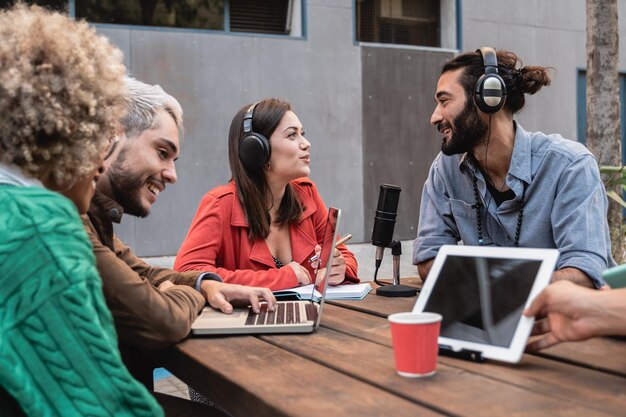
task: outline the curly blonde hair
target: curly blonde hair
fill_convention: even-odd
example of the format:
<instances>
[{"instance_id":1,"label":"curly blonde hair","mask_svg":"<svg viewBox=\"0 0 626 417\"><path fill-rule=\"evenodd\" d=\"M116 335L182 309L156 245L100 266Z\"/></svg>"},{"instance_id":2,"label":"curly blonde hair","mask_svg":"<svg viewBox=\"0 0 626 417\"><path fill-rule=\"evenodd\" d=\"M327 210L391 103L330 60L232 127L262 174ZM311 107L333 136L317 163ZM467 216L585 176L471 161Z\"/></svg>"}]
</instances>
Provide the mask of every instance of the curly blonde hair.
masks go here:
<instances>
[{"instance_id":1,"label":"curly blonde hair","mask_svg":"<svg viewBox=\"0 0 626 417\"><path fill-rule=\"evenodd\" d=\"M112 45L85 22L77 22L62 14L48 11L36 6L29 7L22 4L0 13L0 117L0 161L18 166L26 173L40 180L47 186L66 187L93 170L103 149L114 135L118 120L123 112L123 78L125 71L120 50Z\"/></svg>"}]
</instances>

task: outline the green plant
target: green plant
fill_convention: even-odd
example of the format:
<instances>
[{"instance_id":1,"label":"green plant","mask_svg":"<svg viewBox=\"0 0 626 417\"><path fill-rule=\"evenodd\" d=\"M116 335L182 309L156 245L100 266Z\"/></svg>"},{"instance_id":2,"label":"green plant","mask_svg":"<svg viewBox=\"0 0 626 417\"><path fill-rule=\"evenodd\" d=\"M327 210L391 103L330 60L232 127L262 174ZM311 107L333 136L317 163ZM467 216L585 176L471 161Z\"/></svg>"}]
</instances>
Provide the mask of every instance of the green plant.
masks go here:
<instances>
[{"instance_id":1,"label":"green plant","mask_svg":"<svg viewBox=\"0 0 626 417\"><path fill-rule=\"evenodd\" d=\"M615 191L615 186L621 186L622 191L626 191L626 166L600 166L600 171L603 175L603 179L607 192L607 196L615 201L623 207L626 208L626 202L620 194Z\"/></svg>"}]
</instances>

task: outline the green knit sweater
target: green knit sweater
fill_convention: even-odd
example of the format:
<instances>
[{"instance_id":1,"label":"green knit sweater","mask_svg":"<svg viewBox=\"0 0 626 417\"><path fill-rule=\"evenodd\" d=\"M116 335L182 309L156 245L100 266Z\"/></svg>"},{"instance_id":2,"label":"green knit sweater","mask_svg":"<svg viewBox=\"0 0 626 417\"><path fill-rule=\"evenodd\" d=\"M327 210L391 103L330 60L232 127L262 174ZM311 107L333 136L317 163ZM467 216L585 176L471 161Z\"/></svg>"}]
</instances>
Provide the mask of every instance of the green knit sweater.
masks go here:
<instances>
[{"instance_id":1,"label":"green knit sweater","mask_svg":"<svg viewBox=\"0 0 626 417\"><path fill-rule=\"evenodd\" d=\"M70 201L56 193L41 188L0 185L0 386L16 399L25 413L30 416L162 416L163 412L148 391L132 377L121 362L112 317L105 304L92 250L76 209Z\"/></svg>"}]
</instances>

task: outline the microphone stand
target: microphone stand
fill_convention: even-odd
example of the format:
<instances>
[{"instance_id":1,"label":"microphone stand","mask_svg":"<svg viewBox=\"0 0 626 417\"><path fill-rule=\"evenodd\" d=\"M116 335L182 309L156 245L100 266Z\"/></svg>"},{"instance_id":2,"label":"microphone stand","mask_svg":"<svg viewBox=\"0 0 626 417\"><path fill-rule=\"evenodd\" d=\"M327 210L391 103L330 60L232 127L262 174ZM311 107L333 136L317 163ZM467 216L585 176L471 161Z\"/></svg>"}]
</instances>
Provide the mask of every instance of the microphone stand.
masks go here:
<instances>
[{"instance_id":1,"label":"microphone stand","mask_svg":"<svg viewBox=\"0 0 626 417\"><path fill-rule=\"evenodd\" d=\"M417 289L406 285L400 285L400 257L402 253L401 242L397 240L392 240L389 246L392 250L393 260L393 280L391 285L386 285L379 287L376 291L376 295L388 297L411 297L417 295ZM384 248L379 247L378 250L384 251ZM377 269L381 265L377 264Z\"/></svg>"}]
</instances>

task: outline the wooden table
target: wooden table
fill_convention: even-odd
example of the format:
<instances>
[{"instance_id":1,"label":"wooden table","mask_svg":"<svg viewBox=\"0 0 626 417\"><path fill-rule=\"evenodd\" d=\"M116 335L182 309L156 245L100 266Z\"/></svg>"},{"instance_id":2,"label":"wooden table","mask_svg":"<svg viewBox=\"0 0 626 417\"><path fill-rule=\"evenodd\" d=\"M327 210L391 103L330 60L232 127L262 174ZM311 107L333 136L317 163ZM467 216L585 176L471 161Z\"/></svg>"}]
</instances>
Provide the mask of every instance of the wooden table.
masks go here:
<instances>
[{"instance_id":1,"label":"wooden table","mask_svg":"<svg viewBox=\"0 0 626 417\"><path fill-rule=\"evenodd\" d=\"M431 377L418 379L402 378L395 373L390 331L386 316L392 313L411 310L416 298L386 298L370 294L364 301L334 301L325 304L320 328L311 335L242 336L191 338L171 348L157 352L156 357L161 364L188 384L201 391L234 416L313 416L320 417L343 416L432 416L443 415L466 416L603 416L626 415L626 341L605 338L559 345L536 355L524 354L520 364L509 365L492 361L477 363L439 356L437 373Z\"/></svg>"}]
</instances>

